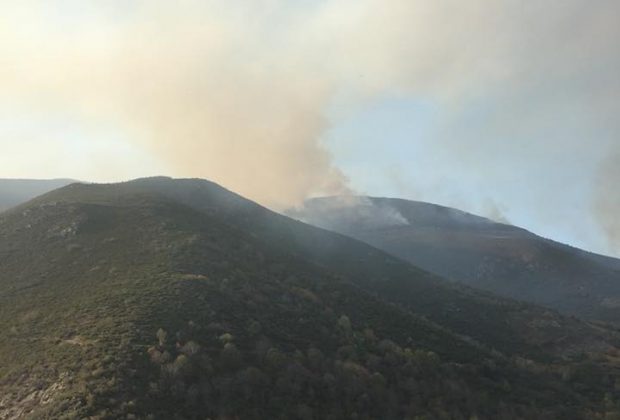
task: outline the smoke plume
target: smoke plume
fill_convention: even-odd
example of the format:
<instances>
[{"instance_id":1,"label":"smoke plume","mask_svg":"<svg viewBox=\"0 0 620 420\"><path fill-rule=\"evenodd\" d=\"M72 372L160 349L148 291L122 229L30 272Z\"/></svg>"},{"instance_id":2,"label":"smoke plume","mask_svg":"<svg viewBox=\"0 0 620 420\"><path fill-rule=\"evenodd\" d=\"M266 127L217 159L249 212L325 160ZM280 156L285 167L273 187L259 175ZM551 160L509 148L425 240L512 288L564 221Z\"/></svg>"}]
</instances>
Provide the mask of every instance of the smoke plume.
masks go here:
<instances>
[{"instance_id":1,"label":"smoke plume","mask_svg":"<svg viewBox=\"0 0 620 420\"><path fill-rule=\"evenodd\" d=\"M313 225L340 232L346 231L354 235L357 229L378 229L403 226L409 225L409 220L396 208L388 203L376 202L370 197L350 195L307 200L303 205L296 208L287 209L285 213L289 216Z\"/></svg>"},{"instance_id":2,"label":"smoke plume","mask_svg":"<svg viewBox=\"0 0 620 420\"><path fill-rule=\"evenodd\" d=\"M23 121L52 118L107 127L166 165L171 175L206 177L268 206L283 208L300 204L306 197L349 193L352 188L322 142L335 119L377 98L395 96L432 99L442 110L444 129L433 140L437 145L431 169L439 173L473 174L469 179L497 180L497 189L511 190L510 182L532 186L522 192L541 213L558 220L550 192L563 192L577 177L565 180L563 168L574 164L574 173L593 173L604 156L618 149L619 129L614 124L618 111L620 56L618 48L620 3L614 0L544 0L535 2L483 0L309 0L297 2L282 0L112 0L104 2L92 0L22 0L0 5L0 112L18 114ZM596 213L612 237L616 235L607 215L619 208L606 189L597 208L610 209ZM58 150L45 149L45 133L38 134L43 138L32 153L56 156ZM604 184L613 189L620 177L613 169ZM12 139L0 139L2 149L11 150ZM493 197L500 207L507 207L502 197Z\"/></svg>"},{"instance_id":3,"label":"smoke plume","mask_svg":"<svg viewBox=\"0 0 620 420\"><path fill-rule=\"evenodd\" d=\"M607 235L608 245L614 254L620 255L620 158L620 154L614 156L610 156L601 169L598 180L598 187L596 191L595 211L601 224Z\"/></svg>"},{"instance_id":4,"label":"smoke plume","mask_svg":"<svg viewBox=\"0 0 620 420\"><path fill-rule=\"evenodd\" d=\"M503 77L506 69L498 65L503 45L487 35L497 32L509 21L511 10L500 10L493 1L459 2L353 0L304 2L294 7L284 0L240 1L209 0L104 2L67 0L53 4L40 0L27 0L4 6L0 23L0 53L10 65L0 67L0 106L29 115L52 115L59 109L77 119L115 125L128 137L167 163L175 175L207 177L271 206L280 207L297 204L307 196L348 192L346 177L333 164L320 140L329 126L327 111L335 98L350 106L391 91L411 94L428 92L449 98L481 81L493 81ZM464 47L462 40L464 33L475 49Z\"/></svg>"}]
</instances>

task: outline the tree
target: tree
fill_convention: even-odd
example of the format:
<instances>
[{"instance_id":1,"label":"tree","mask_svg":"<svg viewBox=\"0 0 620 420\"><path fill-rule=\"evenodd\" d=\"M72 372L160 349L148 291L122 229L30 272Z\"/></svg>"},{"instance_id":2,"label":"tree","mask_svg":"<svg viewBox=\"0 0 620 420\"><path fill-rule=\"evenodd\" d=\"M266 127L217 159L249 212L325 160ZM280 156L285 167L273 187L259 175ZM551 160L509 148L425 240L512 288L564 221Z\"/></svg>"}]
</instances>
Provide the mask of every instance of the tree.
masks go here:
<instances>
[{"instance_id":1,"label":"tree","mask_svg":"<svg viewBox=\"0 0 620 420\"><path fill-rule=\"evenodd\" d=\"M220 354L220 359L223 365L229 369L237 369L241 365L242 361L242 356L241 354L234 344L229 342L224 347Z\"/></svg>"},{"instance_id":2,"label":"tree","mask_svg":"<svg viewBox=\"0 0 620 420\"><path fill-rule=\"evenodd\" d=\"M344 334L347 339L351 338L353 334L352 325L350 320L346 315L342 315L339 319L337 323L338 326Z\"/></svg>"},{"instance_id":3,"label":"tree","mask_svg":"<svg viewBox=\"0 0 620 420\"><path fill-rule=\"evenodd\" d=\"M159 344L160 346L164 346L166 344L167 336L167 332L161 328L159 328L156 334L157 339L158 337Z\"/></svg>"},{"instance_id":4,"label":"tree","mask_svg":"<svg viewBox=\"0 0 620 420\"><path fill-rule=\"evenodd\" d=\"M188 341L180 350L180 352L190 357L198 353L201 349L200 345L193 341Z\"/></svg>"}]
</instances>

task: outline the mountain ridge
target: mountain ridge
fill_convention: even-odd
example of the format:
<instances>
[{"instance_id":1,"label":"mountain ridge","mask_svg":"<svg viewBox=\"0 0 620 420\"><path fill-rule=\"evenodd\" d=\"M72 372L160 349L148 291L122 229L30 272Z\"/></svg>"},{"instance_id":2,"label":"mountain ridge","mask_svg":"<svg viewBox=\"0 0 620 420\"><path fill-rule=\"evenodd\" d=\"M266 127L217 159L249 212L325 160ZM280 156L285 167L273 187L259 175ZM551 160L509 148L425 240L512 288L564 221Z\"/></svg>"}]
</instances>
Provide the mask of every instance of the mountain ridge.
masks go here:
<instances>
[{"instance_id":1,"label":"mountain ridge","mask_svg":"<svg viewBox=\"0 0 620 420\"><path fill-rule=\"evenodd\" d=\"M76 181L69 179L17 179L0 179L0 212L23 203L37 196L58 188L65 186Z\"/></svg>"},{"instance_id":2,"label":"mountain ridge","mask_svg":"<svg viewBox=\"0 0 620 420\"><path fill-rule=\"evenodd\" d=\"M532 306L456 287L360 242L287 219L207 181L154 178L121 184L99 185L72 184L0 214L0 328L9 333L0 344L0 416L56 418L60 413L99 418L139 417L150 418L197 418L198 413L216 418L342 418L364 412L367 418L401 418L427 415L432 418L587 418L614 410L602 402L614 381L616 339L612 332Z\"/></svg>"},{"instance_id":3,"label":"mountain ridge","mask_svg":"<svg viewBox=\"0 0 620 420\"><path fill-rule=\"evenodd\" d=\"M599 255L541 237L521 228L499 223L445 207L407 200L366 197L352 203L347 197L343 204L338 198L310 200L304 208L287 211L290 216L354 237L446 278L503 296L531 302L583 317L613 322L620 320L620 309L611 302L614 296L620 296L620 260ZM376 212L370 214L368 209L376 208L399 212L409 218L406 224L375 227ZM466 217L451 218L455 211L457 215ZM421 221L415 218L421 214Z\"/></svg>"}]
</instances>

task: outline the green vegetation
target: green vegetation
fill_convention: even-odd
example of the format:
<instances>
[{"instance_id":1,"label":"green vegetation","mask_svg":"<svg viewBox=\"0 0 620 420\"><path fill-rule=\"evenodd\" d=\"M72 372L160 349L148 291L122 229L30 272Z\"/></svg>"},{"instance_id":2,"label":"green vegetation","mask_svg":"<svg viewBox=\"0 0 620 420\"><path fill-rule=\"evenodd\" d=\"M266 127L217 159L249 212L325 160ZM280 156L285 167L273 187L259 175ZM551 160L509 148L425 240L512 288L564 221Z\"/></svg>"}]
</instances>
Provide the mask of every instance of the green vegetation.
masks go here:
<instances>
[{"instance_id":1,"label":"green vegetation","mask_svg":"<svg viewBox=\"0 0 620 420\"><path fill-rule=\"evenodd\" d=\"M363 244L285 219L206 182L155 179L110 186L70 186L0 215L0 331L0 418L187 419L586 419L610 419L617 414L617 357L614 333L531 306L454 287Z\"/></svg>"}]
</instances>

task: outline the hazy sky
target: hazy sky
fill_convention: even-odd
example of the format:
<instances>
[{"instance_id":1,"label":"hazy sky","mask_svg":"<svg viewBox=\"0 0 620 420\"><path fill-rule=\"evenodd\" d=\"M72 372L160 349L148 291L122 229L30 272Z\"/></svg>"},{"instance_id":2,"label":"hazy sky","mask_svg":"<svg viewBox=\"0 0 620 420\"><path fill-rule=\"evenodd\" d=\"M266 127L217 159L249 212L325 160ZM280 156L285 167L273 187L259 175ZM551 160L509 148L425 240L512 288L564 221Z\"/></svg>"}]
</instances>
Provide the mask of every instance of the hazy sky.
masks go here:
<instances>
[{"instance_id":1,"label":"hazy sky","mask_svg":"<svg viewBox=\"0 0 620 420\"><path fill-rule=\"evenodd\" d=\"M0 0L0 177L67 177L98 181L119 180L154 174L205 177L276 209L298 204L308 196L354 192L428 200L511 221L546 236L603 253L620 255L620 118L620 2L616 0L314 0L296 1L274 0Z\"/></svg>"}]
</instances>

